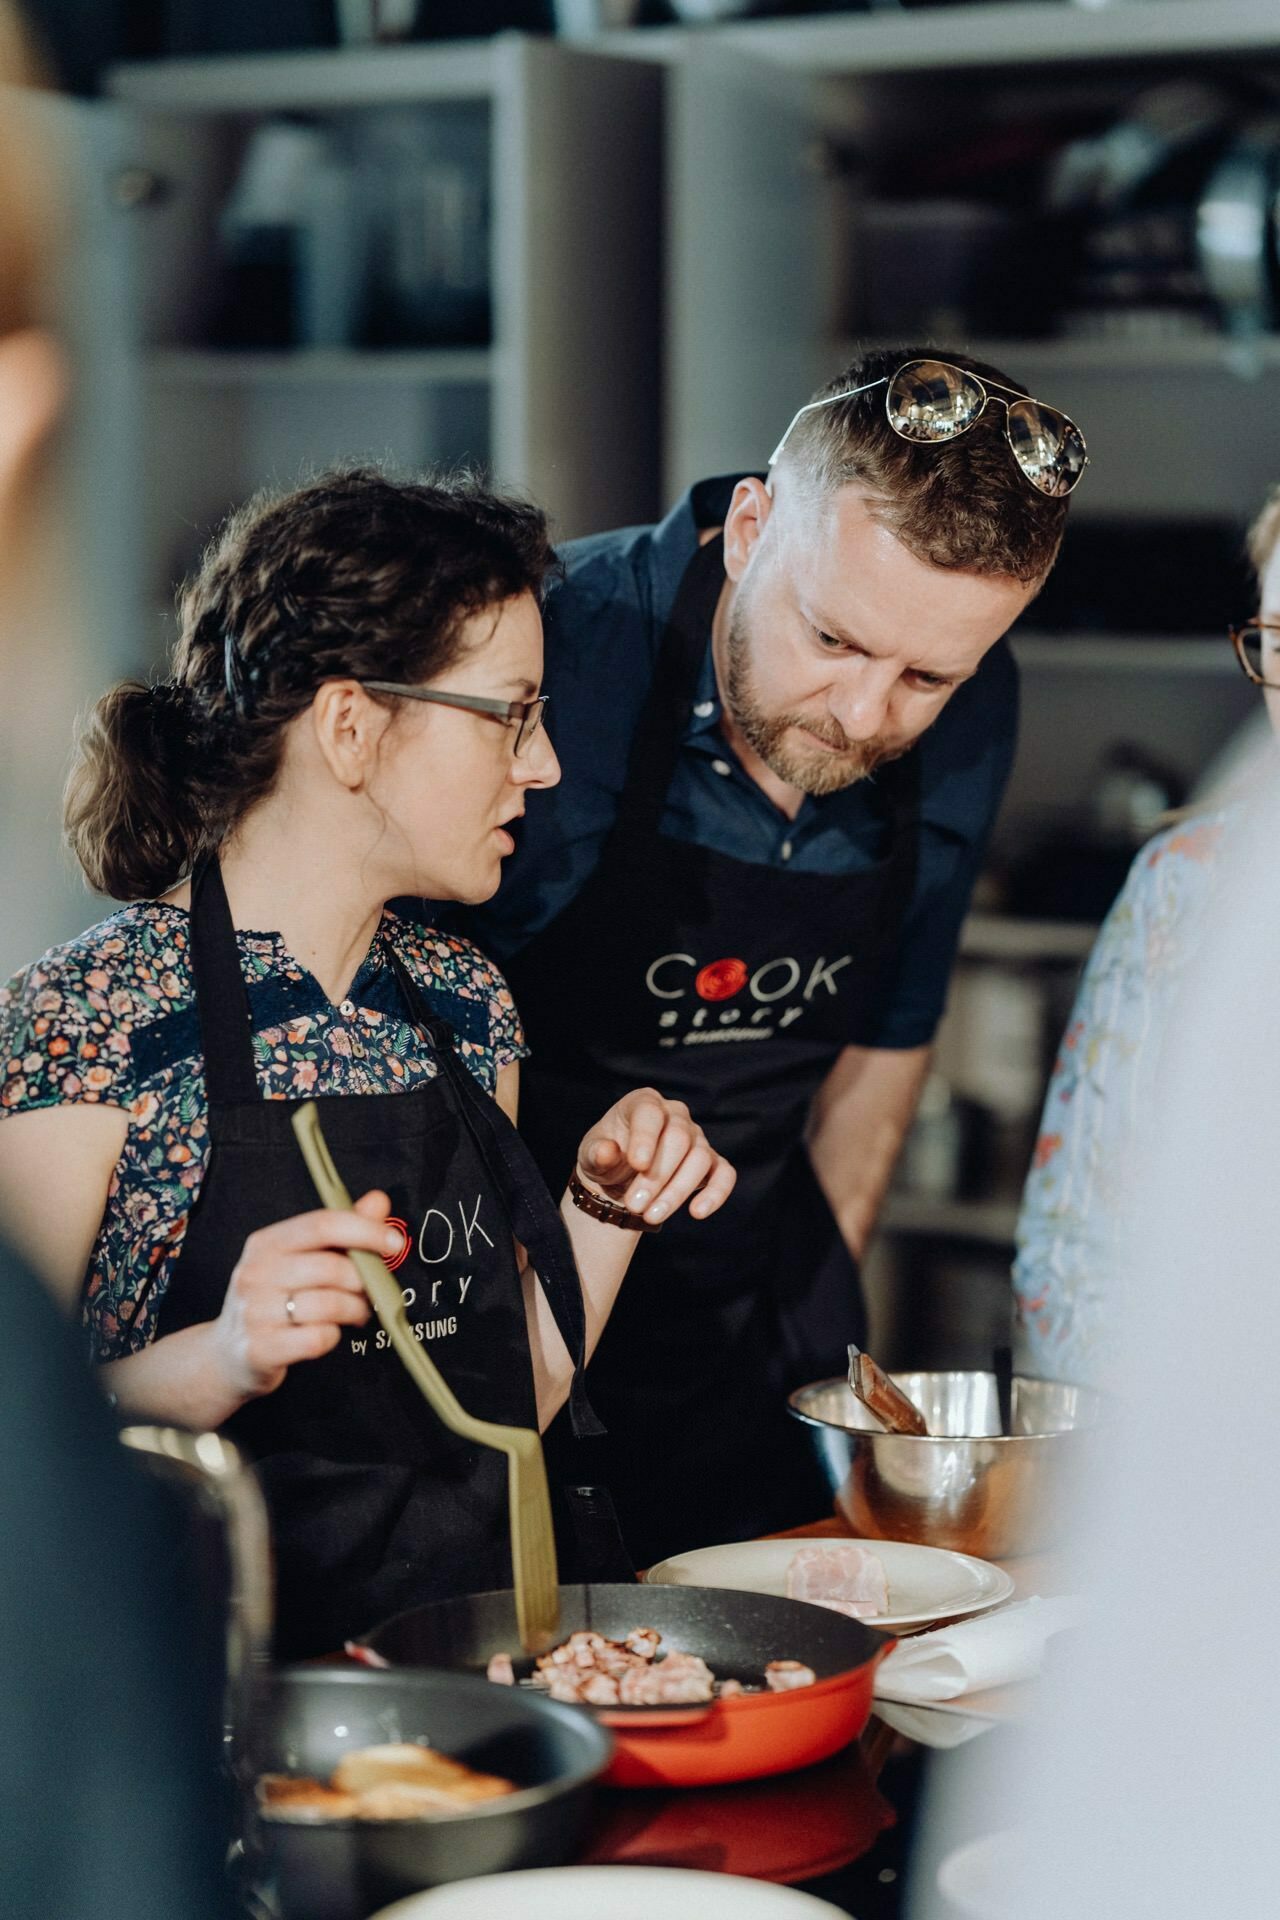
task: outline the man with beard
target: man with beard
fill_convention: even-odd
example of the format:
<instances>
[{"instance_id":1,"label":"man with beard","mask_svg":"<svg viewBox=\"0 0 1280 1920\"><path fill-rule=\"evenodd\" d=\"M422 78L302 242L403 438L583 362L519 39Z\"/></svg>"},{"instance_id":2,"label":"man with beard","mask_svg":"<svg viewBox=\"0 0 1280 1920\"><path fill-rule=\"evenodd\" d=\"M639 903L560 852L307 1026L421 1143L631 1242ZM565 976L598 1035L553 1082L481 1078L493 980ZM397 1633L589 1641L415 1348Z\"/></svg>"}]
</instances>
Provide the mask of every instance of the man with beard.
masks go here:
<instances>
[{"instance_id":1,"label":"man with beard","mask_svg":"<svg viewBox=\"0 0 1280 1920\"><path fill-rule=\"evenodd\" d=\"M738 1190L719 1216L689 1233L677 1221L643 1245L591 1368L591 1394L610 1434L561 1463L571 1480L609 1484L635 1561L798 1523L826 1503L802 1431L785 1413L785 1390L842 1369L863 1324L857 1268L922 1084L960 929L1015 750L1016 672L1002 636L1041 587L1058 551L1069 492L1086 464L1083 440L1069 419L965 356L904 351L870 353L797 413L767 472L697 484L661 524L572 542L546 608L548 717L565 770L562 786L534 801L499 895L468 926L504 962L533 1048L523 1079L521 1123L550 1181L564 1179L586 1114L639 1078L681 1098L739 1170ZM646 1205L643 1180L616 1198L637 1218Z\"/></svg>"}]
</instances>

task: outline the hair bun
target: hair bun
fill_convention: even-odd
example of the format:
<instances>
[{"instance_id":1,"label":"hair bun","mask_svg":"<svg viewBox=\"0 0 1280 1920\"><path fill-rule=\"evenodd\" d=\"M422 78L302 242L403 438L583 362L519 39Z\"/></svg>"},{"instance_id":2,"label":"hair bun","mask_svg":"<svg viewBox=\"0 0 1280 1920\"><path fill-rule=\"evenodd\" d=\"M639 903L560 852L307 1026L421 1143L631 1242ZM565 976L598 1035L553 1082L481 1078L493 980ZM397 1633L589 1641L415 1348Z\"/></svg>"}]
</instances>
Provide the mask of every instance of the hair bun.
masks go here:
<instances>
[{"instance_id":1,"label":"hair bun","mask_svg":"<svg viewBox=\"0 0 1280 1920\"><path fill-rule=\"evenodd\" d=\"M185 717L191 713L194 702L194 690L187 684L174 679L151 683L147 690L148 699L157 712L180 714Z\"/></svg>"}]
</instances>

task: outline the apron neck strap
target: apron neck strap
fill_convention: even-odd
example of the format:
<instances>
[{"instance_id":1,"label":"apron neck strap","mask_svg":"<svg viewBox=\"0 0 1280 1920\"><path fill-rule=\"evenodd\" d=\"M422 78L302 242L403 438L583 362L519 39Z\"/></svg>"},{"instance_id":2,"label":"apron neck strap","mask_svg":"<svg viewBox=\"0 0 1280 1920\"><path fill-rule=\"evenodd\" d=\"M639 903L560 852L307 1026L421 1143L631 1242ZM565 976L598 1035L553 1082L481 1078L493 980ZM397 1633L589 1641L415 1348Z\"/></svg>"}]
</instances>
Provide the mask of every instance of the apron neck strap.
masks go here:
<instances>
[{"instance_id":1,"label":"apron neck strap","mask_svg":"<svg viewBox=\"0 0 1280 1920\"><path fill-rule=\"evenodd\" d=\"M684 569L660 643L653 678L630 754L627 777L618 815L618 827L647 835L657 831L686 730L724 581L724 541L722 531L696 549Z\"/></svg>"},{"instance_id":2,"label":"apron neck strap","mask_svg":"<svg viewBox=\"0 0 1280 1920\"><path fill-rule=\"evenodd\" d=\"M529 1254L574 1367L569 1396L569 1416L576 1438L600 1435L605 1431L587 1399L584 1383L586 1327L581 1282L566 1226L526 1143L498 1103L484 1094L457 1053L452 1029L429 1009L424 995L397 954L389 948L392 969L413 1021L425 1028L437 1058L443 1082L466 1129L505 1202L514 1233Z\"/></svg>"},{"instance_id":3,"label":"apron neck strap","mask_svg":"<svg viewBox=\"0 0 1280 1920\"><path fill-rule=\"evenodd\" d=\"M253 1053L251 1015L233 923L218 860L209 855L196 866L191 881L190 952L209 1106L250 1103L261 1099Z\"/></svg>"}]
</instances>

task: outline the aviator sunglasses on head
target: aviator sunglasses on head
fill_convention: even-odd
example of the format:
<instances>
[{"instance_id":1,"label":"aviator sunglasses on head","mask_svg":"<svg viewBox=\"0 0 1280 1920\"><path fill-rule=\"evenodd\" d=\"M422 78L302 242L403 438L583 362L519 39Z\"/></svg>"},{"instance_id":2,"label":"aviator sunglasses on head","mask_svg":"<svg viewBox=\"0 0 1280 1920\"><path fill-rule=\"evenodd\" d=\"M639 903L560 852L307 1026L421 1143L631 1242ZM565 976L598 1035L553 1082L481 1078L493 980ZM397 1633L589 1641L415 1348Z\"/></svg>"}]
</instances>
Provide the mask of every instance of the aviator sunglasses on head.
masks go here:
<instances>
[{"instance_id":1,"label":"aviator sunglasses on head","mask_svg":"<svg viewBox=\"0 0 1280 1920\"><path fill-rule=\"evenodd\" d=\"M1085 440L1077 425L1062 411L943 360L919 359L905 363L892 374L804 405L797 411L770 458L769 467L775 466L797 422L807 413L885 385L887 422L898 436L915 444L941 444L968 431L992 401L1006 407L1006 439L1022 475L1041 493L1055 498L1071 493L1089 462Z\"/></svg>"}]
</instances>

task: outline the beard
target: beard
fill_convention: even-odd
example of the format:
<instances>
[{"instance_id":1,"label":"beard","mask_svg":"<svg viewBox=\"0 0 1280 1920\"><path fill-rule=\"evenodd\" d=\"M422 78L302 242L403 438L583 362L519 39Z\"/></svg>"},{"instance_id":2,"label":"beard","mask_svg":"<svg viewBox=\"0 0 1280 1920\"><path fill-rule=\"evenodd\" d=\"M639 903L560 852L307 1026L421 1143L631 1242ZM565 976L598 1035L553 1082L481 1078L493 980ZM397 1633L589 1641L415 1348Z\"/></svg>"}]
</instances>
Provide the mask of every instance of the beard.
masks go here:
<instances>
[{"instance_id":1,"label":"beard","mask_svg":"<svg viewBox=\"0 0 1280 1920\"><path fill-rule=\"evenodd\" d=\"M787 710L771 713L761 703L752 672L746 614L739 591L730 615L725 646L725 702L731 717L755 753L778 779L809 796L820 797L845 789L906 752L915 741L891 741L881 734L864 741L851 741L831 714L814 716ZM797 730L803 730L825 744L807 751Z\"/></svg>"}]
</instances>

